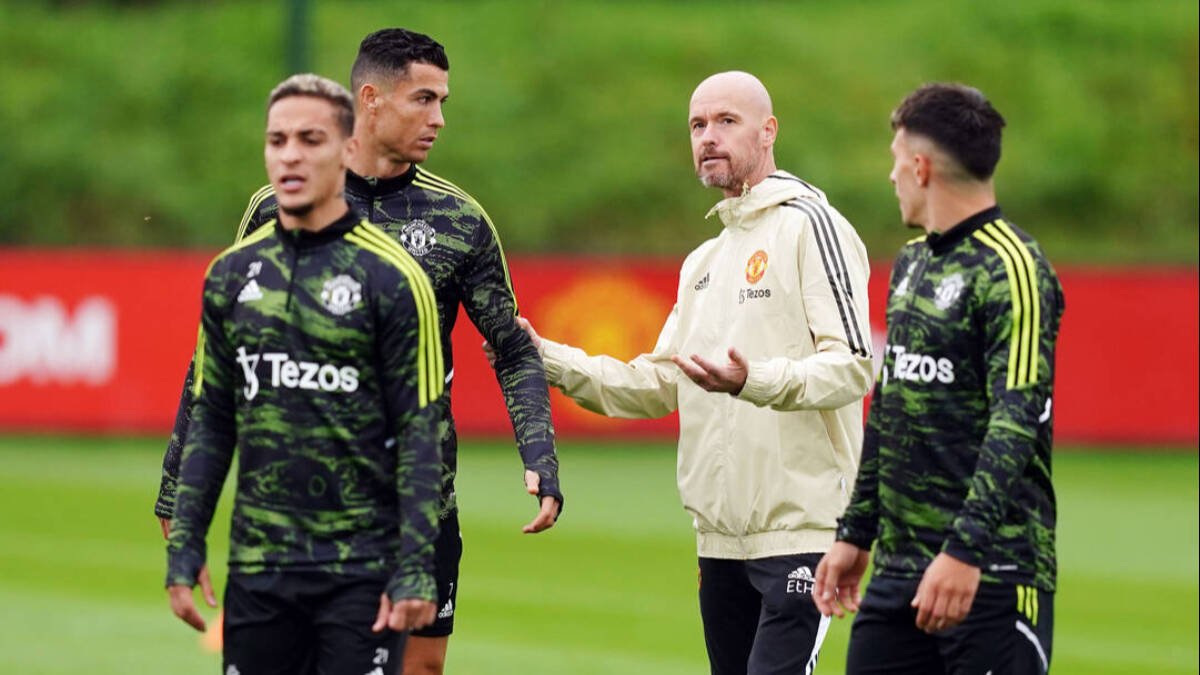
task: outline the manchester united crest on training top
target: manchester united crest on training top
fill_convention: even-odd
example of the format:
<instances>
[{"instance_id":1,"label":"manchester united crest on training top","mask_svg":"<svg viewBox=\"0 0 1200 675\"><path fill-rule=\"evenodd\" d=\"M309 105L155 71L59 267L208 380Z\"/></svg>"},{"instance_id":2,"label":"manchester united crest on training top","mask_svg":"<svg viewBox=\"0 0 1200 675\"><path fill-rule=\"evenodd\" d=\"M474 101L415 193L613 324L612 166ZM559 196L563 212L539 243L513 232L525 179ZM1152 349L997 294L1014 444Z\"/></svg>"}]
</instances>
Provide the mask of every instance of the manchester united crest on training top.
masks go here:
<instances>
[{"instance_id":1,"label":"manchester united crest on training top","mask_svg":"<svg viewBox=\"0 0 1200 675\"><path fill-rule=\"evenodd\" d=\"M356 308L361 302L361 284L346 275L339 275L328 280L324 283L321 298L323 304L328 311L335 315L340 316L344 315Z\"/></svg>"},{"instance_id":2,"label":"manchester united crest on training top","mask_svg":"<svg viewBox=\"0 0 1200 675\"><path fill-rule=\"evenodd\" d=\"M955 273L944 278L935 290L935 304L938 309L945 310L951 306L958 298L961 294L965 285L963 277L960 273Z\"/></svg>"},{"instance_id":3,"label":"manchester united crest on training top","mask_svg":"<svg viewBox=\"0 0 1200 675\"><path fill-rule=\"evenodd\" d=\"M400 241L407 250L414 256L423 256L431 251L437 242L434 229L423 220L417 219L408 223L401 231Z\"/></svg>"},{"instance_id":4,"label":"manchester united crest on training top","mask_svg":"<svg viewBox=\"0 0 1200 675\"><path fill-rule=\"evenodd\" d=\"M763 278L767 267L768 257L766 252L762 250L757 250L750 258L747 263L746 270L746 279L751 284L755 284Z\"/></svg>"}]
</instances>

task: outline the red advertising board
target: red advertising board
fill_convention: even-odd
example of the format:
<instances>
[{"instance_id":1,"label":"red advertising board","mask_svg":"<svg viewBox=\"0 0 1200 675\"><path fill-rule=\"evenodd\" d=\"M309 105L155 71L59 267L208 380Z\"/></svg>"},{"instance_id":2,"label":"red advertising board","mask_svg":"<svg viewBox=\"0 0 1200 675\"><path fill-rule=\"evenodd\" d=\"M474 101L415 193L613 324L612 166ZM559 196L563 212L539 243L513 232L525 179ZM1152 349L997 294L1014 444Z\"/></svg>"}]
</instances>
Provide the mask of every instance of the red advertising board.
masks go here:
<instances>
[{"instance_id":1,"label":"red advertising board","mask_svg":"<svg viewBox=\"0 0 1200 675\"><path fill-rule=\"evenodd\" d=\"M0 430L78 430L110 432L168 433L173 418L184 372L194 343L202 275L210 255L175 251L72 251L0 249ZM1060 270L1067 301L1057 363L1056 423L1059 440L1110 443L1197 443L1198 433L1198 279L1196 269L1066 269ZM513 258L510 267L523 312L544 335L597 352L628 359L652 346L674 299L678 260L559 258ZM455 357L454 406L461 434L511 434L498 386L479 349L481 339L463 315L454 338ZM585 411L553 392L554 417L559 436L675 435L675 419L642 421L610 420ZM886 264L873 267L870 290L876 349L883 343L883 307L888 271Z\"/></svg>"}]
</instances>

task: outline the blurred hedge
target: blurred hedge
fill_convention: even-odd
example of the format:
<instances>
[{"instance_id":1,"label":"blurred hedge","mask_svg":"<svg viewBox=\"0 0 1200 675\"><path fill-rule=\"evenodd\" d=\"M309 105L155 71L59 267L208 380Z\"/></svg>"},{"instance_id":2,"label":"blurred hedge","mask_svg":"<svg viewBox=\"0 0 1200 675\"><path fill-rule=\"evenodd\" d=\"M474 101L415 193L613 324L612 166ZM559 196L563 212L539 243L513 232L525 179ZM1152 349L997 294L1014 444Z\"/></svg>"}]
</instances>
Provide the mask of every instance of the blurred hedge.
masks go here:
<instances>
[{"instance_id":1,"label":"blurred hedge","mask_svg":"<svg viewBox=\"0 0 1200 675\"><path fill-rule=\"evenodd\" d=\"M687 100L695 84L712 72L737 68L757 73L772 91L781 125L778 164L821 186L860 230L874 258L888 258L905 238L887 178L888 113L906 92L925 80L966 80L986 91L1009 121L998 179L1001 202L1011 217L1041 238L1057 261L1197 263L1197 7L1195 2L1056 1L976 2L487 2L425 3L310 0L312 7L312 69L345 80L360 37L381 26L402 25L430 33L446 44L452 63L448 123L427 166L466 188L485 204L500 227L508 250L678 255L717 230L701 216L720 194L699 187L692 174L685 121ZM264 96L283 75L283 0L234 2L49 3L0 1L0 243L220 246L228 241L249 193L264 182L261 153Z\"/></svg>"}]
</instances>

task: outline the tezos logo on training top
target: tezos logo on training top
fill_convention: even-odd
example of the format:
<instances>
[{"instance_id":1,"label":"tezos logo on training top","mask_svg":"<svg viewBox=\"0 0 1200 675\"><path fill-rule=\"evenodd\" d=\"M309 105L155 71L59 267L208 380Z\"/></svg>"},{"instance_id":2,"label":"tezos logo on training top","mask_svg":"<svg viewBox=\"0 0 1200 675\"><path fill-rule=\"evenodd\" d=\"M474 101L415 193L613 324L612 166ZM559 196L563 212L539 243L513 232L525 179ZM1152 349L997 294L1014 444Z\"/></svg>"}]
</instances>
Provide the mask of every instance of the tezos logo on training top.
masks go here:
<instances>
[{"instance_id":1,"label":"tezos logo on training top","mask_svg":"<svg viewBox=\"0 0 1200 675\"><path fill-rule=\"evenodd\" d=\"M352 366L338 367L333 365L304 361L292 361L287 353L270 352L263 354L249 354L244 347L238 347L236 360L242 367L245 383L243 393L247 401L255 399L261 385L256 371L261 360L271 364L270 386L328 392L342 391L348 394L357 390L359 385L359 371Z\"/></svg>"},{"instance_id":2,"label":"tezos logo on training top","mask_svg":"<svg viewBox=\"0 0 1200 675\"><path fill-rule=\"evenodd\" d=\"M908 352L906 347L899 345L892 345L888 348L894 354L895 358L891 369L884 369L885 384L888 377L899 380L929 383L935 380L945 384L950 384L955 381L954 364L948 359L944 357L936 358L926 355Z\"/></svg>"},{"instance_id":3,"label":"tezos logo on training top","mask_svg":"<svg viewBox=\"0 0 1200 675\"><path fill-rule=\"evenodd\" d=\"M746 278L749 283L753 285L762 279L767 268L768 256L766 252L762 250L758 250L749 259L746 266Z\"/></svg>"},{"instance_id":4,"label":"tezos logo on training top","mask_svg":"<svg viewBox=\"0 0 1200 675\"><path fill-rule=\"evenodd\" d=\"M325 282L321 294L321 300L326 309L335 315L340 316L344 315L356 308L361 302L361 284L347 275L339 275Z\"/></svg>"},{"instance_id":5,"label":"tezos logo on training top","mask_svg":"<svg viewBox=\"0 0 1200 675\"><path fill-rule=\"evenodd\" d=\"M433 227L427 224L424 220L417 219L410 222L402 228L400 239L402 244L412 255L420 257L430 252L437 243L436 232Z\"/></svg>"}]
</instances>

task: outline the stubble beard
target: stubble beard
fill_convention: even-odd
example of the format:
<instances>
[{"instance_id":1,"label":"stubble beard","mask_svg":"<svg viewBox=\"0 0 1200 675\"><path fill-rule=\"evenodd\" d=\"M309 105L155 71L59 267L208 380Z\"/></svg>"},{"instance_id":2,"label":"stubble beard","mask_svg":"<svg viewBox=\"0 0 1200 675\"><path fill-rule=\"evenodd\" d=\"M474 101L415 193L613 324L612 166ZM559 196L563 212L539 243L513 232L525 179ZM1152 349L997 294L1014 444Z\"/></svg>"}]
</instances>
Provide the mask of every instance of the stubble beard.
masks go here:
<instances>
[{"instance_id":1,"label":"stubble beard","mask_svg":"<svg viewBox=\"0 0 1200 675\"><path fill-rule=\"evenodd\" d=\"M306 216L313 211L315 205L312 201L298 206L285 207L280 203L280 211L292 217L302 217Z\"/></svg>"}]
</instances>

